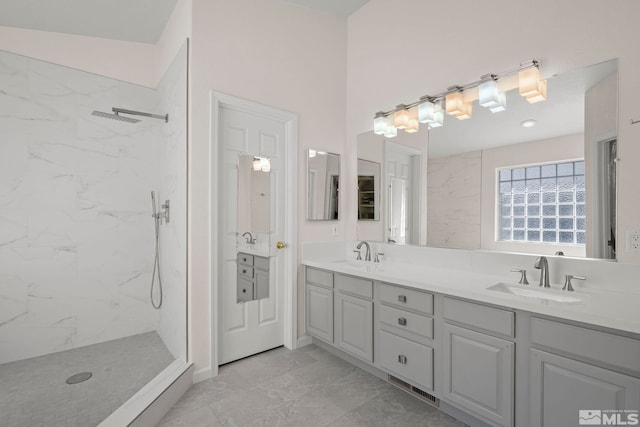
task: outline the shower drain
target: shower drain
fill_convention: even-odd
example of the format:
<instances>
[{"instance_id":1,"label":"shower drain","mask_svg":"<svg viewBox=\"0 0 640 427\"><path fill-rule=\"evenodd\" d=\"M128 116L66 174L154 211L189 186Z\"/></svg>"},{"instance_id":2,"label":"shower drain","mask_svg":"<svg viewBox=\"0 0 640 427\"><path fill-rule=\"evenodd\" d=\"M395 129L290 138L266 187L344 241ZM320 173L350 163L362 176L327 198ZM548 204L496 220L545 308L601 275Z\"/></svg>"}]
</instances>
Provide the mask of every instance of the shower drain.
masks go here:
<instances>
[{"instance_id":1,"label":"shower drain","mask_svg":"<svg viewBox=\"0 0 640 427\"><path fill-rule=\"evenodd\" d=\"M89 372L83 372L81 373L75 374L66 379L66 383L69 384L75 384L83 382L91 378L93 373Z\"/></svg>"}]
</instances>

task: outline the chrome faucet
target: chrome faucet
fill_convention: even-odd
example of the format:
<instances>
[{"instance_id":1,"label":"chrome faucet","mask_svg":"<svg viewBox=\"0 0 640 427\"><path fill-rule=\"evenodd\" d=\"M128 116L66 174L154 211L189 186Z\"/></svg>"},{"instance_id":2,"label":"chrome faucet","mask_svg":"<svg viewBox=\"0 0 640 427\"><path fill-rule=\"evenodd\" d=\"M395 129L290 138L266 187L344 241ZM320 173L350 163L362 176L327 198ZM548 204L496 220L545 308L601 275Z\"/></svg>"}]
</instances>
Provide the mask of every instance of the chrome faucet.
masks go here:
<instances>
[{"instance_id":1,"label":"chrome faucet","mask_svg":"<svg viewBox=\"0 0 640 427\"><path fill-rule=\"evenodd\" d=\"M247 231L241 235L245 238L247 244L255 244L256 242L255 238L253 237L252 233Z\"/></svg>"},{"instance_id":2,"label":"chrome faucet","mask_svg":"<svg viewBox=\"0 0 640 427\"><path fill-rule=\"evenodd\" d=\"M366 247L365 260L366 261L371 261L371 255L370 248L369 244L365 241L361 241L356 247L359 251L363 245Z\"/></svg>"},{"instance_id":3,"label":"chrome faucet","mask_svg":"<svg viewBox=\"0 0 640 427\"><path fill-rule=\"evenodd\" d=\"M546 288L550 288L549 279L549 268L547 258L543 256L537 258L534 264L534 268L541 270L540 281L539 286Z\"/></svg>"}]
</instances>

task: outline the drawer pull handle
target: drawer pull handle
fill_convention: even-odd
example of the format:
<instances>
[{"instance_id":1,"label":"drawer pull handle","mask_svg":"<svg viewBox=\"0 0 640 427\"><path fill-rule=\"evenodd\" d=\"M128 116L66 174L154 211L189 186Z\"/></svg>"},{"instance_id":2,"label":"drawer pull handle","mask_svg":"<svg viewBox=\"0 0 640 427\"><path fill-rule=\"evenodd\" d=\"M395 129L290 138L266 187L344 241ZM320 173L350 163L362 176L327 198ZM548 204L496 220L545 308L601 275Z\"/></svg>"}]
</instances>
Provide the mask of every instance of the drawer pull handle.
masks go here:
<instances>
[{"instance_id":1,"label":"drawer pull handle","mask_svg":"<svg viewBox=\"0 0 640 427\"><path fill-rule=\"evenodd\" d=\"M398 363L406 365L407 363L407 357L403 355L399 355L398 358Z\"/></svg>"},{"instance_id":2,"label":"drawer pull handle","mask_svg":"<svg viewBox=\"0 0 640 427\"><path fill-rule=\"evenodd\" d=\"M246 273L247 272L245 268L244 270L243 268L242 273Z\"/></svg>"},{"instance_id":3,"label":"drawer pull handle","mask_svg":"<svg viewBox=\"0 0 640 427\"><path fill-rule=\"evenodd\" d=\"M399 295L398 297L398 301L402 303L406 303L406 299L407 300L405 295Z\"/></svg>"},{"instance_id":4,"label":"drawer pull handle","mask_svg":"<svg viewBox=\"0 0 640 427\"><path fill-rule=\"evenodd\" d=\"M406 326L407 322L407 319L405 318L398 318L398 324L402 326Z\"/></svg>"}]
</instances>

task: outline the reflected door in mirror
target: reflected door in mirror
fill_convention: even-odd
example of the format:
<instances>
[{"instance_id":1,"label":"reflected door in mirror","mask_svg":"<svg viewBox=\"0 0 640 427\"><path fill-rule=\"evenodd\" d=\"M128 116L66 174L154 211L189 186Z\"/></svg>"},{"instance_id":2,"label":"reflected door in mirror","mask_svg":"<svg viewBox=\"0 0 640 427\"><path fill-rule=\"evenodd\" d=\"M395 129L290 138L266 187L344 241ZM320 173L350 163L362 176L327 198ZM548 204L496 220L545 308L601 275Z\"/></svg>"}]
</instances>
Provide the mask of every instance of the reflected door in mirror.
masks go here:
<instances>
[{"instance_id":1,"label":"reflected door in mirror","mask_svg":"<svg viewBox=\"0 0 640 427\"><path fill-rule=\"evenodd\" d=\"M340 219L339 208L340 155L329 153L313 149L309 149L307 159L307 178L308 182L307 205L307 219L312 220L336 220Z\"/></svg>"}]
</instances>

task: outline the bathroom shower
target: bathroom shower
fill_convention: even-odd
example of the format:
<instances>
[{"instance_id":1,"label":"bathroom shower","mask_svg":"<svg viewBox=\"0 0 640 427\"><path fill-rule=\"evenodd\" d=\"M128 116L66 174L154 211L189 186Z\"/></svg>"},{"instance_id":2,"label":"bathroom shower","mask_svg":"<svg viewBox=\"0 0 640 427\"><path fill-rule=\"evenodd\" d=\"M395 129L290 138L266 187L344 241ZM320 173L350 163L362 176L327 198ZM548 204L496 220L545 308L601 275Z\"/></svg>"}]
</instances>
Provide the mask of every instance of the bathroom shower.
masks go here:
<instances>
[{"instance_id":1,"label":"bathroom shower","mask_svg":"<svg viewBox=\"0 0 640 427\"><path fill-rule=\"evenodd\" d=\"M159 309L162 306L163 298L162 279L160 267L160 257L159 253L160 245L159 233L162 220L164 219L165 223L169 223L170 217L170 203L168 199L160 206L160 210L157 209L155 191L151 191L152 209L152 216L154 220L155 240L155 252L153 269L150 290L150 300L152 305L155 309ZM159 300L157 304L154 299L154 291L156 279L156 275L157 277Z\"/></svg>"}]
</instances>

